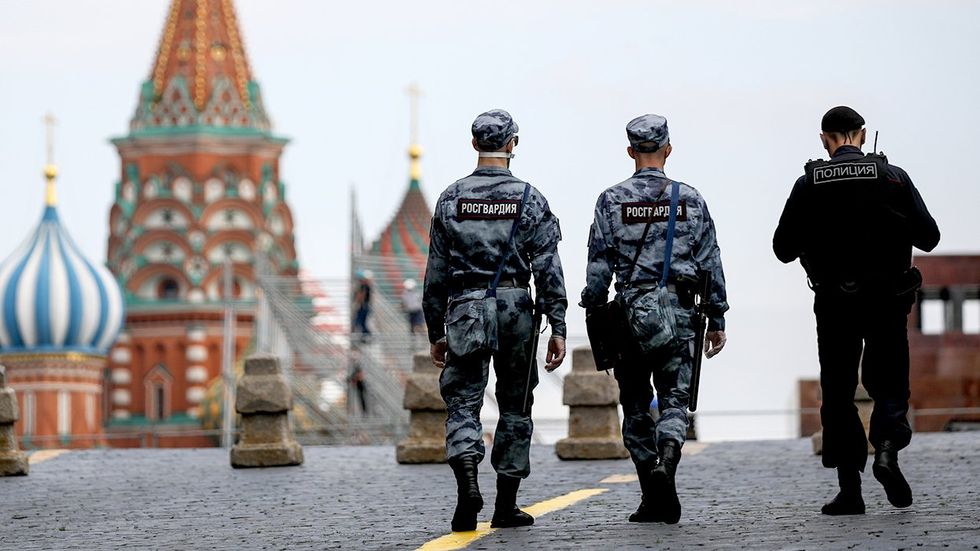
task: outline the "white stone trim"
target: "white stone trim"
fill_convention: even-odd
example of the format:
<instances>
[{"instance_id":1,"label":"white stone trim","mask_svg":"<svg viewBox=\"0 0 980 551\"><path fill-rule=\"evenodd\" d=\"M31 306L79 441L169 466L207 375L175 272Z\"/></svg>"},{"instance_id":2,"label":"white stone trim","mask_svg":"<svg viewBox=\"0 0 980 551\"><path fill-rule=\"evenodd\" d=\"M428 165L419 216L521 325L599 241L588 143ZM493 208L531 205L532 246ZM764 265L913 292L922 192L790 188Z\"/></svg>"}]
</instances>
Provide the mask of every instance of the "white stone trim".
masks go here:
<instances>
[{"instance_id":1,"label":"white stone trim","mask_svg":"<svg viewBox=\"0 0 980 551\"><path fill-rule=\"evenodd\" d=\"M118 406L129 406L131 403L131 394L129 390L123 389L116 389L112 391L112 404Z\"/></svg>"},{"instance_id":2,"label":"white stone trim","mask_svg":"<svg viewBox=\"0 0 980 551\"><path fill-rule=\"evenodd\" d=\"M62 436L71 434L71 393L66 390L60 390L57 395L57 433Z\"/></svg>"},{"instance_id":3,"label":"white stone trim","mask_svg":"<svg viewBox=\"0 0 980 551\"><path fill-rule=\"evenodd\" d=\"M198 404L202 402L206 396L206 389L201 386L192 386L187 389L186 394L187 401L193 404Z\"/></svg>"},{"instance_id":4,"label":"white stone trim","mask_svg":"<svg viewBox=\"0 0 980 551\"><path fill-rule=\"evenodd\" d=\"M53 391L57 392L62 390L70 392L87 393L93 393L97 394L102 392L102 386L99 384L77 383L49 382L31 382L29 383L9 383L10 387L18 391L48 392Z\"/></svg>"},{"instance_id":5,"label":"white stone trim","mask_svg":"<svg viewBox=\"0 0 980 551\"><path fill-rule=\"evenodd\" d=\"M187 329L187 339L192 342L201 342L205 341L207 335L207 331L205 327L201 326L194 326Z\"/></svg>"},{"instance_id":6,"label":"white stone trim","mask_svg":"<svg viewBox=\"0 0 980 551\"><path fill-rule=\"evenodd\" d=\"M53 377L61 379L68 378L76 378L86 380L101 381L103 376L101 368L56 367L52 366L44 367L33 367L25 368L17 366L12 368L8 363L8 369L7 376L11 386L16 386L24 384L33 384L26 381L22 383L18 379L34 377Z\"/></svg>"},{"instance_id":7,"label":"white stone trim","mask_svg":"<svg viewBox=\"0 0 980 551\"><path fill-rule=\"evenodd\" d=\"M36 429L36 401L34 392L30 390L22 392L23 414L23 426L24 436L32 436Z\"/></svg>"},{"instance_id":8,"label":"white stone trim","mask_svg":"<svg viewBox=\"0 0 980 551\"><path fill-rule=\"evenodd\" d=\"M207 382L209 378L209 374L206 367L198 365L188 366L185 375L185 377L188 382L195 383L203 383Z\"/></svg>"},{"instance_id":9,"label":"white stone trim","mask_svg":"<svg viewBox=\"0 0 980 551\"><path fill-rule=\"evenodd\" d=\"M127 368L120 367L111 369L111 382L115 385L127 385L131 383L132 379L132 372Z\"/></svg>"},{"instance_id":10,"label":"white stone trim","mask_svg":"<svg viewBox=\"0 0 980 551\"><path fill-rule=\"evenodd\" d=\"M188 361L197 362L202 362L208 360L208 350L206 346L198 344L194 344L187 347L185 356Z\"/></svg>"},{"instance_id":11,"label":"white stone trim","mask_svg":"<svg viewBox=\"0 0 980 551\"><path fill-rule=\"evenodd\" d=\"M131 353L129 349L125 347L116 347L111 354L111 362L118 364L129 364L132 358Z\"/></svg>"}]
</instances>

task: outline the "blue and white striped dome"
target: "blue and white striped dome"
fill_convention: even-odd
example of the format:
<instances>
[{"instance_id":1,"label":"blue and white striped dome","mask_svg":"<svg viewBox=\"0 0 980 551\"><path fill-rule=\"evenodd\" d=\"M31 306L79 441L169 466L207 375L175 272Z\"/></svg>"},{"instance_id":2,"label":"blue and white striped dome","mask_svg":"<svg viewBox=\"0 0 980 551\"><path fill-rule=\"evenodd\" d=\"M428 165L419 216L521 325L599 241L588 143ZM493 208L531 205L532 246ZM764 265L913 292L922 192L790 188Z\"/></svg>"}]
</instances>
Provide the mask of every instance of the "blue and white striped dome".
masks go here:
<instances>
[{"instance_id":1,"label":"blue and white striped dome","mask_svg":"<svg viewBox=\"0 0 980 551\"><path fill-rule=\"evenodd\" d=\"M104 355L117 337L122 325L124 304L120 288L112 274L102 264L94 264L85 259L60 223L56 207L47 205L40 224L18 249L0 265L0 353L36 353L69 351Z\"/></svg>"}]
</instances>

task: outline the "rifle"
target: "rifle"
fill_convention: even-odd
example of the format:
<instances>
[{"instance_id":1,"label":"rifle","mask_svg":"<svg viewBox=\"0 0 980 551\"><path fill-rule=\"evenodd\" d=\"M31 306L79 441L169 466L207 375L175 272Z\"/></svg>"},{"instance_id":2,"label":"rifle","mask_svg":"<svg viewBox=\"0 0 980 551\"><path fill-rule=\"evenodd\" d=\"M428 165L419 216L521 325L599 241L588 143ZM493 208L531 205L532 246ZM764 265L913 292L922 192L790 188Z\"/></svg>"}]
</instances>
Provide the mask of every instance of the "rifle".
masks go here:
<instances>
[{"instance_id":1,"label":"rifle","mask_svg":"<svg viewBox=\"0 0 980 551\"><path fill-rule=\"evenodd\" d=\"M539 338L541 330L542 315L536 307L532 319L531 352L529 360L529 365L527 373L522 413L528 414L528 401L530 394L530 379L536 367L536 359L539 343Z\"/></svg>"},{"instance_id":2,"label":"rifle","mask_svg":"<svg viewBox=\"0 0 980 551\"><path fill-rule=\"evenodd\" d=\"M699 385L707 325L707 316L706 311L711 279L707 272L699 273L696 311L694 348L690 387L689 392L689 402L688 409L692 412L696 411L698 404Z\"/></svg>"}]
</instances>

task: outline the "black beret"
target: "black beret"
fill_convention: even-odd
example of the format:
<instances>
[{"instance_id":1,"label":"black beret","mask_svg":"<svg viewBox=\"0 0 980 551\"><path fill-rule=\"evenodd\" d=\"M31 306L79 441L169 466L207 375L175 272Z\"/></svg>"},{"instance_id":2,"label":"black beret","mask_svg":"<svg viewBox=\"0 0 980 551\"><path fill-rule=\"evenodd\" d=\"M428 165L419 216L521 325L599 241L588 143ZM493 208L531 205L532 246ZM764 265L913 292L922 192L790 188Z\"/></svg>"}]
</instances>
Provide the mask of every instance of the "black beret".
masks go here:
<instances>
[{"instance_id":1,"label":"black beret","mask_svg":"<svg viewBox=\"0 0 980 551\"><path fill-rule=\"evenodd\" d=\"M831 132L846 133L863 128L865 124L864 118L852 108L845 106L838 106L829 110L823 117L821 124L821 130L824 132Z\"/></svg>"}]
</instances>

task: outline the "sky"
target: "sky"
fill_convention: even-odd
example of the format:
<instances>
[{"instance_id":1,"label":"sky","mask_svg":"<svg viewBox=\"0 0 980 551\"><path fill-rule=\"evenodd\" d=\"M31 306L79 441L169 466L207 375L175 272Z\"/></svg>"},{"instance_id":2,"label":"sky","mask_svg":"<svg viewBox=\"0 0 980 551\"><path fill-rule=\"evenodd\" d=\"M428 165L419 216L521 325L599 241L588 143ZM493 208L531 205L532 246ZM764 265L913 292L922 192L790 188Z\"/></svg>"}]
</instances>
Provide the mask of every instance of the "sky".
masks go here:
<instances>
[{"instance_id":1,"label":"sky","mask_svg":"<svg viewBox=\"0 0 980 551\"><path fill-rule=\"evenodd\" d=\"M572 305L583 287L588 229L598 193L632 174L632 161L626 156L625 123L641 113L666 115L674 148L665 172L701 190L716 221L732 309L728 316L729 343L723 353L705 364L701 397L704 431L736 438L792 436L797 431L793 416L710 417L710 411L791 409L797 407L796 381L818 375L811 295L798 265L782 266L771 253L771 237L788 192L808 159L824 156L818 137L820 116L830 107L846 103L861 112L889 160L908 171L943 231L937 254L980 252L980 174L973 168L980 124L980 36L976 32L980 3L962 1L908 2L863 1L653 2L647 0L500 2L417 1L337 2L236 0L247 52L277 132L291 139L280 168L294 215L300 266L318 277L343 277L347 272L350 190L355 188L366 234L377 236L397 207L408 181L409 101L405 91L413 81L422 89L420 133L424 191L430 200L476 165L468 128L477 113L497 107L511 111L522 131L512 171L544 192L562 225L561 255ZM43 201L44 112L57 116L56 145L62 220L83 251L91 258L104 259L110 207L121 167L109 138L126 134L140 85L149 72L166 13L167 0L0 1L0 165L6 173L0 185L0 258L10 253L39 220ZM584 335L584 313L569 307L569 334Z\"/></svg>"}]
</instances>

